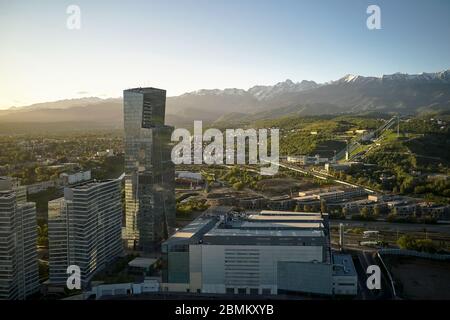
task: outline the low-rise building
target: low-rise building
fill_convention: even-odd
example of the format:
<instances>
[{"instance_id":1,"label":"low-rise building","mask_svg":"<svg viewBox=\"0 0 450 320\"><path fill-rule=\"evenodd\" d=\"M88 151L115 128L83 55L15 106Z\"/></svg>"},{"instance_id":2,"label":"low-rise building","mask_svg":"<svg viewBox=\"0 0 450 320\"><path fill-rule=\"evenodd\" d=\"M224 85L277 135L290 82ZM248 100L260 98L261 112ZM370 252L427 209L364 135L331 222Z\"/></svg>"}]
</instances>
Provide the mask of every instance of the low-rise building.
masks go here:
<instances>
[{"instance_id":1,"label":"low-rise building","mask_svg":"<svg viewBox=\"0 0 450 320\"><path fill-rule=\"evenodd\" d=\"M448 205L443 205L424 203L420 203L422 204L419 204L420 213L423 215L430 215L440 220L449 220L450 216L450 206Z\"/></svg>"},{"instance_id":2,"label":"low-rise building","mask_svg":"<svg viewBox=\"0 0 450 320\"><path fill-rule=\"evenodd\" d=\"M275 197L271 198L267 201L267 207L272 210L291 210L295 204L295 200L293 199L288 195L284 195L284 196Z\"/></svg>"},{"instance_id":3,"label":"low-rise building","mask_svg":"<svg viewBox=\"0 0 450 320\"><path fill-rule=\"evenodd\" d=\"M352 167L356 165L360 164L360 162L344 162L342 163L326 163L324 166L325 171L328 173L333 172L331 171L337 172L346 171Z\"/></svg>"},{"instance_id":4,"label":"low-rise building","mask_svg":"<svg viewBox=\"0 0 450 320\"><path fill-rule=\"evenodd\" d=\"M176 178L181 179L189 180L195 182L203 182L203 178L201 174L201 173L186 171L176 171L175 176L176 174Z\"/></svg>"},{"instance_id":5,"label":"low-rise building","mask_svg":"<svg viewBox=\"0 0 450 320\"><path fill-rule=\"evenodd\" d=\"M304 155L300 155L298 156L288 156L287 158L287 162L293 163L297 163L303 165L316 165L323 164L329 162L329 158L321 157L318 155L312 156Z\"/></svg>"},{"instance_id":6,"label":"low-rise building","mask_svg":"<svg viewBox=\"0 0 450 320\"><path fill-rule=\"evenodd\" d=\"M158 280L153 278L145 278L144 282L138 283L126 283L106 284L102 284L93 286L91 290L84 293L82 298L88 298L93 297L97 300L117 296L133 296L148 293L152 293L160 291L160 284Z\"/></svg>"},{"instance_id":7,"label":"low-rise building","mask_svg":"<svg viewBox=\"0 0 450 320\"><path fill-rule=\"evenodd\" d=\"M232 206L236 204L237 202L235 197L231 195L227 194L211 194L207 196L207 204L211 206Z\"/></svg>"},{"instance_id":8,"label":"low-rise building","mask_svg":"<svg viewBox=\"0 0 450 320\"><path fill-rule=\"evenodd\" d=\"M154 269L154 265L158 260L154 258L137 257L128 263L128 271L133 274L136 274L145 275L149 276Z\"/></svg>"},{"instance_id":9,"label":"low-rise building","mask_svg":"<svg viewBox=\"0 0 450 320\"><path fill-rule=\"evenodd\" d=\"M67 186L73 185L79 183L91 180L91 172L92 171L89 170L85 171L81 171L73 173L62 173L60 174L60 178L62 185Z\"/></svg>"},{"instance_id":10,"label":"low-rise building","mask_svg":"<svg viewBox=\"0 0 450 320\"><path fill-rule=\"evenodd\" d=\"M368 194L367 193L363 188L355 187L357 188L347 188L339 190L321 193L317 195L318 199L320 200L329 201L333 201L345 199L349 199L361 197Z\"/></svg>"},{"instance_id":11,"label":"low-rise building","mask_svg":"<svg viewBox=\"0 0 450 320\"><path fill-rule=\"evenodd\" d=\"M328 216L320 213L288 212L264 210L258 214L245 215L241 214L213 215L199 217L190 224L176 233L162 245L163 272L162 291L232 294L268 295L272 294L300 292L323 295L342 294L355 294L352 290L346 291L342 288L351 283L352 287L357 287L357 280L353 269L346 265L346 270L342 269L342 261L338 261L335 266L329 238ZM352 264L351 258L346 263Z\"/></svg>"},{"instance_id":12,"label":"low-rise building","mask_svg":"<svg viewBox=\"0 0 450 320\"><path fill-rule=\"evenodd\" d=\"M392 212L399 216L409 216L415 214L417 209L417 205L414 203L394 202L389 202L391 203L387 203L388 207L390 208Z\"/></svg>"},{"instance_id":13,"label":"low-rise building","mask_svg":"<svg viewBox=\"0 0 450 320\"><path fill-rule=\"evenodd\" d=\"M245 209L255 210L262 209L266 207L267 201L264 197L260 196L256 196L254 197L250 197L240 198L238 201L238 206Z\"/></svg>"},{"instance_id":14,"label":"low-rise building","mask_svg":"<svg viewBox=\"0 0 450 320\"><path fill-rule=\"evenodd\" d=\"M363 188L357 187L347 187L349 188L338 189L340 188L320 189L304 191L299 192L299 197L294 198L297 203L301 203L313 201L324 201L328 202L331 201L347 200L359 198L363 197L368 194Z\"/></svg>"},{"instance_id":15,"label":"low-rise building","mask_svg":"<svg viewBox=\"0 0 450 320\"><path fill-rule=\"evenodd\" d=\"M357 275L352 259L351 255L341 254L333 254L333 293L336 295L357 295L358 286L358 282Z\"/></svg>"}]
</instances>

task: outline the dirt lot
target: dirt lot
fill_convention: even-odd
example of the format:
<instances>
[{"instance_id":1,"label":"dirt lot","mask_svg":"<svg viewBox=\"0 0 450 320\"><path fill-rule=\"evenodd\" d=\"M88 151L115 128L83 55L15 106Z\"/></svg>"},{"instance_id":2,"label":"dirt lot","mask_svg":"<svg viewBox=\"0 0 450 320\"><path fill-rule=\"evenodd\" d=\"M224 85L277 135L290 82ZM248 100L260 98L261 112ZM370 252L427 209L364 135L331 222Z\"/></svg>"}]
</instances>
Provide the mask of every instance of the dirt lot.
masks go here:
<instances>
[{"instance_id":1,"label":"dirt lot","mask_svg":"<svg viewBox=\"0 0 450 320\"><path fill-rule=\"evenodd\" d=\"M265 179L258 182L258 186L266 196L277 196L294 193L303 190L311 189L317 187L317 185L306 179L281 178L275 178L273 179Z\"/></svg>"},{"instance_id":2,"label":"dirt lot","mask_svg":"<svg viewBox=\"0 0 450 320\"><path fill-rule=\"evenodd\" d=\"M384 260L390 270L395 282L397 283L398 293L399 296L406 299L441 299L450 300L450 261L440 261L411 257L389 256L383 256Z\"/></svg>"}]
</instances>

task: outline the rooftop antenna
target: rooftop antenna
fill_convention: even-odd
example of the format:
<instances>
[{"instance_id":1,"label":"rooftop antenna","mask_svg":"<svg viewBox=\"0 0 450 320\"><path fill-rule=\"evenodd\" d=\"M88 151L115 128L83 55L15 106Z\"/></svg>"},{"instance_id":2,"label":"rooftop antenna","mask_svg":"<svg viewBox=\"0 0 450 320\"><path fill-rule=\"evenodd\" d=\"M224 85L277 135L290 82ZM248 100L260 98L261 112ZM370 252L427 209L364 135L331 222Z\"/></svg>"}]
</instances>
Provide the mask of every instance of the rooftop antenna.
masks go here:
<instances>
[{"instance_id":1,"label":"rooftop antenna","mask_svg":"<svg viewBox=\"0 0 450 320\"><path fill-rule=\"evenodd\" d=\"M344 225L345 224L341 223L339 225L339 245L340 251L343 251L344 249Z\"/></svg>"}]
</instances>

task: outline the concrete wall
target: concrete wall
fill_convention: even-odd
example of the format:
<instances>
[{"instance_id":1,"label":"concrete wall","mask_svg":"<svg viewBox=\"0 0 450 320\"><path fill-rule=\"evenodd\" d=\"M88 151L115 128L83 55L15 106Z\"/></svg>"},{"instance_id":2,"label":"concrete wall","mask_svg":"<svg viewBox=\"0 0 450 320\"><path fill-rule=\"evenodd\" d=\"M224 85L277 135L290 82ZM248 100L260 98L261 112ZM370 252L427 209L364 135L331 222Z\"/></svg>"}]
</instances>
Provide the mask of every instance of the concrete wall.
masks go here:
<instances>
[{"instance_id":1,"label":"concrete wall","mask_svg":"<svg viewBox=\"0 0 450 320\"><path fill-rule=\"evenodd\" d=\"M280 261L278 265L277 279L278 283L278 290L283 290L295 292L305 292L317 294L330 295L332 294L332 264L316 263L290 262Z\"/></svg>"},{"instance_id":2,"label":"concrete wall","mask_svg":"<svg viewBox=\"0 0 450 320\"><path fill-rule=\"evenodd\" d=\"M241 246L235 245L231 246L221 245L202 245L202 291L208 293L226 293L226 288L247 288L270 289L272 294L277 294L277 270L279 261L309 262L315 260L321 262L323 257L322 246Z\"/></svg>"},{"instance_id":3,"label":"concrete wall","mask_svg":"<svg viewBox=\"0 0 450 320\"><path fill-rule=\"evenodd\" d=\"M168 252L168 283L184 283L189 284L189 252Z\"/></svg>"},{"instance_id":4,"label":"concrete wall","mask_svg":"<svg viewBox=\"0 0 450 320\"><path fill-rule=\"evenodd\" d=\"M145 279L143 283L126 283L108 284L104 284L93 287L91 291L87 295L95 294L97 300L103 297L119 295L119 296L128 295L137 295L145 293L154 292L159 292L160 288L160 283L156 280L149 280Z\"/></svg>"},{"instance_id":5,"label":"concrete wall","mask_svg":"<svg viewBox=\"0 0 450 320\"><path fill-rule=\"evenodd\" d=\"M355 295L357 294L358 280L356 275L354 276L333 276L333 291L335 295Z\"/></svg>"},{"instance_id":6,"label":"concrete wall","mask_svg":"<svg viewBox=\"0 0 450 320\"><path fill-rule=\"evenodd\" d=\"M189 260L190 292L196 292L202 289L202 249L201 245L189 245Z\"/></svg>"}]
</instances>

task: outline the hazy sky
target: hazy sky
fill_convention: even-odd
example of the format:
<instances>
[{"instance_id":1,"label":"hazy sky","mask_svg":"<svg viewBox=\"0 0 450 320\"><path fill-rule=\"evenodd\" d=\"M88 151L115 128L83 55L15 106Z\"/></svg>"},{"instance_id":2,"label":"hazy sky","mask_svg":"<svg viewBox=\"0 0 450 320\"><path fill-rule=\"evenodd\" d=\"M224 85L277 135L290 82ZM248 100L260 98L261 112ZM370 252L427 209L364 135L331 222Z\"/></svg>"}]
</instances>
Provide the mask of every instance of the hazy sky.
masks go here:
<instances>
[{"instance_id":1,"label":"hazy sky","mask_svg":"<svg viewBox=\"0 0 450 320\"><path fill-rule=\"evenodd\" d=\"M0 108L23 105L46 101L87 96L120 97L124 88L140 86L152 86L167 89L169 96L204 88L218 88L235 87L246 89L257 84L272 84L289 78L296 82L304 79L322 82L338 79L348 73L375 76L398 72L418 73L439 71L450 68L450 0L414 1L410 0L368 1L363 0L293 1L235 0L93 1L76 0L68 1L0 0ZM368 4L378 4L381 9L381 30L369 30L366 26ZM77 4L81 10L81 30L69 30L66 26L67 6Z\"/></svg>"}]
</instances>

